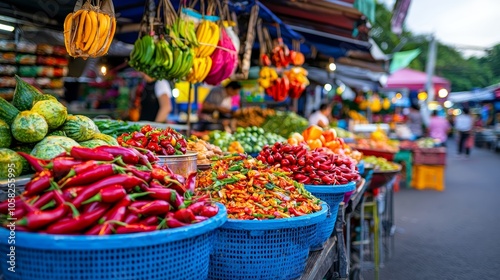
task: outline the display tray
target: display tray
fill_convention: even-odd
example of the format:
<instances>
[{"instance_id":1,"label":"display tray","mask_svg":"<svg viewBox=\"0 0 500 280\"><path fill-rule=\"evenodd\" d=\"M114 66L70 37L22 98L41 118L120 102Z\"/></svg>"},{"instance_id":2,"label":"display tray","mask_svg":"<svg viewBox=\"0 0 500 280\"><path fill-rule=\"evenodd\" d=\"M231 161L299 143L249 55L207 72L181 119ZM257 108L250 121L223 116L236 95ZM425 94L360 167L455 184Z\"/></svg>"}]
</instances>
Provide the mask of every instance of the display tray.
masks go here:
<instances>
[{"instance_id":1,"label":"display tray","mask_svg":"<svg viewBox=\"0 0 500 280\"><path fill-rule=\"evenodd\" d=\"M393 151L395 152L381 150L367 149L357 148L356 146L352 147L362 153L366 156L372 156L381 157L386 159L389 161L393 161L394 157L397 152L398 151Z\"/></svg>"},{"instance_id":2,"label":"display tray","mask_svg":"<svg viewBox=\"0 0 500 280\"><path fill-rule=\"evenodd\" d=\"M389 182L401 171L402 168L403 167L399 164L393 163L398 166L398 169L394 170L386 171L382 171L375 169L374 168L373 175L370 185L370 189L374 189L379 188L383 186Z\"/></svg>"},{"instance_id":3,"label":"display tray","mask_svg":"<svg viewBox=\"0 0 500 280\"><path fill-rule=\"evenodd\" d=\"M0 179L0 189L4 189L9 188L9 184L13 184L12 183L17 187L24 187L31 179L33 175L34 174L27 174L29 175L25 175L13 178L16 180L13 182L9 182L9 179Z\"/></svg>"},{"instance_id":4,"label":"display tray","mask_svg":"<svg viewBox=\"0 0 500 280\"><path fill-rule=\"evenodd\" d=\"M201 171L206 170L207 170L211 168L211 164L197 164L198 171L199 170L203 170Z\"/></svg>"}]
</instances>

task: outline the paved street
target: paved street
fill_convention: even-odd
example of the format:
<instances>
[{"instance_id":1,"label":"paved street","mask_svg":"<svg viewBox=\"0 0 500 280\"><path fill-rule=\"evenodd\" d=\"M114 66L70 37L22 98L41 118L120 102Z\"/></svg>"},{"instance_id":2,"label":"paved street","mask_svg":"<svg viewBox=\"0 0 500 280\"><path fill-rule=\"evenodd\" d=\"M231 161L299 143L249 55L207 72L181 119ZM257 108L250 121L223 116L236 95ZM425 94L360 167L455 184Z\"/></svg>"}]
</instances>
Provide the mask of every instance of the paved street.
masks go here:
<instances>
[{"instance_id":1,"label":"paved street","mask_svg":"<svg viewBox=\"0 0 500 280\"><path fill-rule=\"evenodd\" d=\"M397 228L394 257L385 263L385 267L381 269L380 280L437 279L441 280L500 279L500 155L488 150L475 148L468 159L456 158L456 145L452 142L449 146L446 173L446 191L440 192L431 190L419 191L404 188L395 194L395 216ZM370 280L374 279L372 270L363 273L365 279Z\"/></svg>"}]
</instances>

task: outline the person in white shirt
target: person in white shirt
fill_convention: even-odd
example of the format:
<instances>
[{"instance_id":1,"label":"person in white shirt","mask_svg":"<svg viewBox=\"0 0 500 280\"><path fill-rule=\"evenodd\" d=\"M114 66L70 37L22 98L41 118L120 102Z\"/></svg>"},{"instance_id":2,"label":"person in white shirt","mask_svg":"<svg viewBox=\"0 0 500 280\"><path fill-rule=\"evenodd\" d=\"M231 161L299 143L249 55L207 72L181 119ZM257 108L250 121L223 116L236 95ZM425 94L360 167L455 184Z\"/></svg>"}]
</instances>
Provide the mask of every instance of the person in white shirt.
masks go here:
<instances>
[{"instance_id":1,"label":"person in white shirt","mask_svg":"<svg viewBox=\"0 0 500 280\"><path fill-rule=\"evenodd\" d=\"M309 124L312 125L317 125L324 128L329 126L329 117L331 113L332 109L332 105L325 103L323 103L317 111L310 115L309 120Z\"/></svg>"},{"instance_id":2,"label":"person in white shirt","mask_svg":"<svg viewBox=\"0 0 500 280\"><path fill-rule=\"evenodd\" d=\"M156 80L145 74L144 73L144 78L146 82L143 92L141 94L141 113L140 120L147 121L152 121L161 123L165 123L172 109L171 98L171 88L169 84L166 80Z\"/></svg>"},{"instance_id":3,"label":"person in white shirt","mask_svg":"<svg viewBox=\"0 0 500 280\"><path fill-rule=\"evenodd\" d=\"M468 108L464 108L461 112L463 113L456 117L455 122L455 128L458 132L459 136L459 140L458 153L460 155L465 151L466 156L470 156L470 147L466 146L466 142L471 135L471 131L473 126L473 120L470 114L470 112Z\"/></svg>"}]
</instances>

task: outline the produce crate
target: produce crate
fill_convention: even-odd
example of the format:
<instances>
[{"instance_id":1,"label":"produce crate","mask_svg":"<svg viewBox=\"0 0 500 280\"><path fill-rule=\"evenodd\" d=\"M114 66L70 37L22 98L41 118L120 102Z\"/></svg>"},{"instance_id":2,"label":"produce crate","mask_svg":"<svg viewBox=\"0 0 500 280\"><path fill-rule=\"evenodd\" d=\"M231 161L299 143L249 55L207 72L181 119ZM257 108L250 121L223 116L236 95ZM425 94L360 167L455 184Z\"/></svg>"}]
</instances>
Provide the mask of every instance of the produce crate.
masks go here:
<instances>
[{"instance_id":1,"label":"produce crate","mask_svg":"<svg viewBox=\"0 0 500 280\"><path fill-rule=\"evenodd\" d=\"M316 225L327 217L328 205L322 202L322 210L315 213L298 217L269 220L239 220L229 219L222 227L217 230L218 237L214 244L214 251L210 258L209 279L225 280L264 279L296 279L302 274L306 266L310 247L316 238Z\"/></svg>"},{"instance_id":2,"label":"produce crate","mask_svg":"<svg viewBox=\"0 0 500 280\"><path fill-rule=\"evenodd\" d=\"M445 165L446 163L446 148L444 147L439 147L435 148L418 148L413 150L413 160L414 164L419 165Z\"/></svg>"},{"instance_id":3,"label":"produce crate","mask_svg":"<svg viewBox=\"0 0 500 280\"><path fill-rule=\"evenodd\" d=\"M322 249L324 244L328 239L331 235L333 231L337 217L338 209L340 204L344 199L345 194L349 192L352 194L356 187L356 182L351 182L345 185L325 185L321 186L315 185L305 185L306 190L315 196L328 204L329 208L329 212L326 219L322 222L318 223L317 228L317 233L316 240L313 244L311 248L313 251Z\"/></svg>"},{"instance_id":4,"label":"produce crate","mask_svg":"<svg viewBox=\"0 0 500 280\"><path fill-rule=\"evenodd\" d=\"M413 170L413 177L411 186L418 190L429 189L433 189L439 191L444 191L445 187L445 165L414 165Z\"/></svg>"},{"instance_id":5,"label":"produce crate","mask_svg":"<svg viewBox=\"0 0 500 280\"><path fill-rule=\"evenodd\" d=\"M380 150L366 149L363 149L357 148L355 149L367 156L372 156L381 157L386 159L389 161L393 161L394 157L396 153L394 152L384 151Z\"/></svg>"},{"instance_id":6,"label":"produce crate","mask_svg":"<svg viewBox=\"0 0 500 280\"><path fill-rule=\"evenodd\" d=\"M162 280L169 279L206 279L209 271L209 257L216 239L216 229L222 225L227 219L226 208L219 203L219 214L203 222L184 227L145 233L124 234L103 236L52 235L15 231L15 273L9 271L10 264L4 261L0 264L4 279L24 280L103 279L134 279ZM10 255L12 245L8 243L11 232L4 228L0 228L0 253L4 256Z\"/></svg>"}]
</instances>

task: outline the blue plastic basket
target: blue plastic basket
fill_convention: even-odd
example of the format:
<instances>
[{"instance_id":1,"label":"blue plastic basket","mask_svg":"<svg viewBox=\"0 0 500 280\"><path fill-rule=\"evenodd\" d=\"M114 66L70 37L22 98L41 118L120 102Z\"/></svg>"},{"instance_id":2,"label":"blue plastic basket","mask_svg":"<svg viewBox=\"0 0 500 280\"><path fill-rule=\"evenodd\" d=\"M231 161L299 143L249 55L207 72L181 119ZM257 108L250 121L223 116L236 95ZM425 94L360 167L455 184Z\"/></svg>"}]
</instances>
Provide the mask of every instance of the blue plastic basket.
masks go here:
<instances>
[{"instance_id":1,"label":"blue plastic basket","mask_svg":"<svg viewBox=\"0 0 500 280\"><path fill-rule=\"evenodd\" d=\"M294 279L299 277L305 269L310 247L315 238L316 225L327 217L327 204L322 201L322 209L315 213L298 217L270 220L236 220L230 219L221 227L217 230L218 236L210 262L209 279L225 280L246 279Z\"/></svg>"},{"instance_id":2,"label":"blue plastic basket","mask_svg":"<svg viewBox=\"0 0 500 280\"><path fill-rule=\"evenodd\" d=\"M359 160L358 166L357 164L359 174L364 174L365 166L364 162L362 159L360 162Z\"/></svg>"},{"instance_id":3,"label":"blue plastic basket","mask_svg":"<svg viewBox=\"0 0 500 280\"><path fill-rule=\"evenodd\" d=\"M10 264L5 261L0 262L4 280L18 279L27 280L79 280L118 279L123 280L156 279L160 280L171 279L207 279L209 267L209 258L216 236L216 229L222 225L227 219L226 209L222 204L218 204L220 210L217 215L204 222L185 227L146 233L125 234L108 236L54 235L20 232L15 232L15 244L8 244L9 231L4 228L0 229L0 254L5 257L10 251L10 246L15 246L15 273L9 271Z\"/></svg>"},{"instance_id":4,"label":"blue plastic basket","mask_svg":"<svg viewBox=\"0 0 500 280\"><path fill-rule=\"evenodd\" d=\"M356 182L351 182L345 185L305 185L306 190L315 196L328 204L330 210L327 217L324 221L317 224L317 232L315 242L313 242L311 249L313 251L322 249L325 243L331 235L335 226L338 210L339 205L343 201L345 193L355 190L356 186Z\"/></svg>"}]
</instances>

